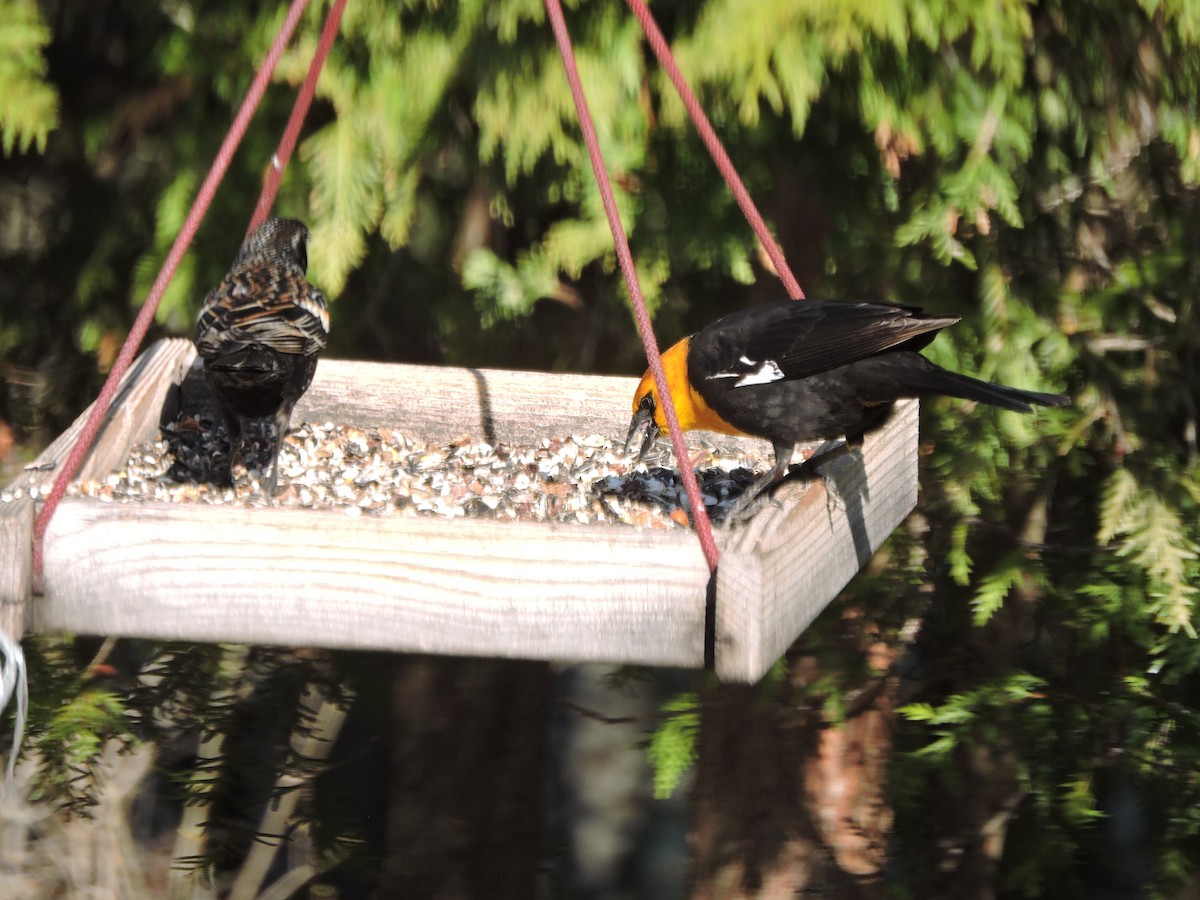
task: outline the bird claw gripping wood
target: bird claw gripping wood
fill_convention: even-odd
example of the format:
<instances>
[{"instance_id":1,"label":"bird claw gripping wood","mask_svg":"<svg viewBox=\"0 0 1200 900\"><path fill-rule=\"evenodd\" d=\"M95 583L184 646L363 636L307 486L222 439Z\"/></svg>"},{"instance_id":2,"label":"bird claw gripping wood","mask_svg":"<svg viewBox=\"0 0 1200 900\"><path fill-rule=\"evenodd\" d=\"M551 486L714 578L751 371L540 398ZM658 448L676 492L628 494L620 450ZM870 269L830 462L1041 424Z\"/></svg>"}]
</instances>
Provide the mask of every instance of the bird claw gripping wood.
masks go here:
<instances>
[{"instance_id":1,"label":"bird claw gripping wood","mask_svg":"<svg viewBox=\"0 0 1200 900\"><path fill-rule=\"evenodd\" d=\"M295 404L310 385L319 355L329 339L329 318L326 298L306 280L308 228L294 219L270 218L245 239L226 277L206 296L197 324L195 342L208 382L219 401L230 442L227 473L231 482L233 466L241 458L243 441L250 421L269 418L276 429L264 486L271 496L276 492L279 450Z\"/></svg>"}]
</instances>

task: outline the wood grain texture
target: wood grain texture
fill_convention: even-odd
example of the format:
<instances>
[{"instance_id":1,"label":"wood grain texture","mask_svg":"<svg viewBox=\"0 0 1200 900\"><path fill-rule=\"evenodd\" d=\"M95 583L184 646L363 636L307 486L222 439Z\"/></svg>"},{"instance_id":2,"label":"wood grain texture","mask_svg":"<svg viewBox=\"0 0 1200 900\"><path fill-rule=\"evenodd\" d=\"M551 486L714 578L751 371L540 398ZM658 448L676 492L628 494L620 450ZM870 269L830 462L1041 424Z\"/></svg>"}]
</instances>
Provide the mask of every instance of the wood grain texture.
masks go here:
<instances>
[{"instance_id":1,"label":"wood grain texture","mask_svg":"<svg viewBox=\"0 0 1200 900\"><path fill-rule=\"evenodd\" d=\"M32 498L43 496L55 479L59 467L70 453L92 410L90 405L33 463L7 486L18 494L17 499L0 505L0 629L11 635L20 635L24 630L27 613L26 606L32 595L32 546L34 519L41 504ZM134 362L120 383L112 405L77 475L81 479L102 478L124 462L132 445L152 437L157 433L158 411L183 359L195 353L189 341L158 341Z\"/></svg>"},{"instance_id":2,"label":"wood grain texture","mask_svg":"<svg viewBox=\"0 0 1200 900\"><path fill-rule=\"evenodd\" d=\"M69 497L52 520L46 539L46 590L29 617L33 628L157 638L312 645L535 659L588 660L686 666L702 665L707 570L695 535L687 531L394 516L353 518L340 512L152 503L120 504ZM902 402L887 427L867 440L861 456L830 464L844 505L831 507L821 484L787 485L747 525L717 534L723 553L718 582L716 668L723 680L756 681L857 571L916 502L917 403ZM461 369L324 360L292 420L394 427L422 441L446 441L463 437L520 443L574 434L625 437L635 378ZM147 352L89 458L90 473L102 475L123 461L131 444L155 435L166 390L195 362L190 341L161 341ZM0 539L28 554L25 519L14 515ZM64 457L83 417L38 459L52 465ZM28 590L19 568L4 559L5 590ZM52 479L49 471L25 473L26 487ZM741 442L765 455L770 445L747 438Z\"/></svg>"},{"instance_id":3,"label":"wood grain texture","mask_svg":"<svg viewBox=\"0 0 1200 900\"><path fill-rule=\"evenodd\" d=\"M716 671L724 681L754 681L760 678L863 566L916 504L918 402L902 401L885 429L868 436L861 453L835 460L823 469L835 483L838 500L832 500L821 482L782 486L780 505L762 510L727 542L719 565L716 622Z\"/></svg>"},{"instance_id":4,"label":"wood grain texture","mask_svg":"<svg viewBox=\"0 0 1200 900\"><path fill-rule=\"evenodd\" d=\"M318 364L312 385L296 405L291 423L351 423L361 428L390 427L427 443L450 442L464 437L496 443L530 444L543 438L598 435L624 440L632 414L631 400L639 379L628 377L380 363L323 358ZM152 351L166 353L180 372L198 364L191 342L175 338L157 343ZM769 453L769 442L721 435L722 443ZM159 345L169 345L169 350L157 351Z\"/></svg>"},{"instance_id":5,"label":"wood grain texture","mask_svg":"<svg viewBox=\"0 0 1200 900\"><path fill-rule=\"evenodd\" d=\"M34 501L26 495L0 505L0 632L17 640L24 633L26 606L31 595L32 579L32 538L35 510Z\"/></svg>"},{"instance_id":6,"label":"wood grain texture","mask_svg":"<svg viewBox=\"0 0 1200 900\"><path fill-rule=\"evenodd\" d=\"M298 404L292 421L351 422L361 427L390 426L427 442L447 442L464 436L496 442L529 444L548 437L601 435L624 441L632 413L631 401L639 379L626 377L373 363L338 360L321 360L312 386ZM769 452L768 442L722 436L722 443Z\"/></svg>"},{"instance_id":7,"label":"wood grain texture","mask_svg":"<svg viewBox=\"0 0 1200 900\"><path fill-rule=\"evenodd\" d=\"M123 464L132 445L157 437L159 411L172 382L196 354L191 342L183 339L170 339L156 342L134 362L122 380L109 411L104 418L91 448L76 476L77 480L101 479ZM64 432L55 439L23 473L11 482L10 487L26 492L52 484L59 466L70 453L92 410L90 404Z\"/></svg>"},{"instance_id":8,"label":"wood grain texture","mask_svg":"<svg viewBox=\"0 0 1200 900\"><path fill-rule=\"evenodd\" d=\"M697 542L685 531L640 532L631 528L433 520L425 517L351 518L339 512L277 509L242 509L158 503L120 504L73 498L52 520L46 539L46 592L34 609L34 628L164 638L366 648L539 659L578 659L696 666L702 661L706 568Z\"/></svg>"}]
</instances>

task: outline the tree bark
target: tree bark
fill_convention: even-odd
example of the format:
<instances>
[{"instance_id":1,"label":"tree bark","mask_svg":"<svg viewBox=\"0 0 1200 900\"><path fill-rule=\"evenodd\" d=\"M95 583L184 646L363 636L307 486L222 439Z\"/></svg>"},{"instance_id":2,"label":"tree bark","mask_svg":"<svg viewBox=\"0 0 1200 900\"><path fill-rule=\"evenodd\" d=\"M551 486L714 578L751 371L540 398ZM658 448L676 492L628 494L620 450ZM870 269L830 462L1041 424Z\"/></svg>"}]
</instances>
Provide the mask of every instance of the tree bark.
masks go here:
<instances>
[{"instance_id":1,"label":"tree bark","mask_svg":"<svg viewBox=\"0 0 1200 900\"><path fill-rule=\"evenodd\" d=\"M551 695L549 664L539 662L421 656L397 657L392 670L392 716L391 785L383 873L376 898L427 898L431 900L468 900L474 898L526 900L533 895L538 861L546 745L546 720Z\"/></svg>"},{"instance_id":2,"label":"tree bark","mask_svg":"<svg viewBox=\"0 0 1200 900\"><path fill-rule=\"evenodd\" d=\"M799 688L815 674L817 664L810 656L790 659L788 679L771 698L766 687L714 685L704 695L692 824L693 865L690 896L694 900L772 900L806 895L848 900L885 896L880 881L892 819L884 793L886 769L892 750L888 723L895 686L891 679L879 679L844 724L829 727L819 709L810 709Z\"/></svg>"}]
</instances>

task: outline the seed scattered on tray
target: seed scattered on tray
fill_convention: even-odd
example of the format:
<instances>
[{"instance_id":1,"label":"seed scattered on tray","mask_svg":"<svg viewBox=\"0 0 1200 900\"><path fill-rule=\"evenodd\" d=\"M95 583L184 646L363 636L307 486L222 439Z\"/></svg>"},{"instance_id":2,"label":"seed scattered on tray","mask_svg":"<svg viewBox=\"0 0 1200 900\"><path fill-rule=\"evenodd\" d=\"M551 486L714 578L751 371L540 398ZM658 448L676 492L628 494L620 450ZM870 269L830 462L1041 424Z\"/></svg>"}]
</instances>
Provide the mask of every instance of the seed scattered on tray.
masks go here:
<instances>
[{"instance_id":1,"label":"seed scattered on tray","mask_svg":"<svg viewBox=\"0 0 1200 900\"><path fill-rule=\"evenodd\" d=\"M424 444L392 429L365 429L329 424L299 426L286 437L280 457L279 491L273 501L260 488L260 465L269 435L252 435L242 455L250 470L235 469L235 488L205 483L213 454L227 453L227 442L206 427L134 447L124 468L100 482L74 483L68 493L118 502L146 500L345 510L348 515L434 515L446 518L469 516L508 520L630 524L641 527L668 527L687 524L686 497L669 444L663 440L636 466L610 438L597 436L542 439L530 448L463 439L449 444ZM705 443L692 456L709 515L717 521L763 466L762 460L738 449Z\"/></svg>"}]
</instances>

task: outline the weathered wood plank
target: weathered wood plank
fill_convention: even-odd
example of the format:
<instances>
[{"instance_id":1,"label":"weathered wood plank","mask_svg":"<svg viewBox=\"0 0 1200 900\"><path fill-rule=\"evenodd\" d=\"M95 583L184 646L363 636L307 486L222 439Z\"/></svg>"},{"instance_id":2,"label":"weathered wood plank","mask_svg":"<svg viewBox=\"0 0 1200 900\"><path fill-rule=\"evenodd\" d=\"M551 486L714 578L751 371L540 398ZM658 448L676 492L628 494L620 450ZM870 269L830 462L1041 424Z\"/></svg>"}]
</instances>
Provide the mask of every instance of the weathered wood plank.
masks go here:
<instances>
[{"instance_id":1,"label":"weathered wood plank","mask_svg":"<svg viewBox=\"0 0 1200 900\"><path fill-rule=\"evenodd\" d=\"M124 463L131 446L157 437L160 412L165 396L193 350L190 341L175 339L156 342L135 360L122 381L89 454L76 476L78 480L101 479Z\"/></svg>"},{"instance_id":2,"label":"weathered wood plank","mask_svg":"<svg viewBox=\"0 0 1200 900\"><path fill-rule=\"evenodd\" d=\"M494 443L527 444L545 438L597 434L623 439L630 421L632 396L638 380L629 377L379 363L336 359L321 359L312 384L293 412L292 423L352 423L361 428L390 427L427 443L448 442L465 436ZM195 365L195 353L189 342L178 340L163 343L187 345L173 349L180 368ZM722 443L768 452L768 442L722 436Z\"/></svg>"},{"instance_id":3,"label":"weathered wood plank","mask_svg":"<svg viewBox=\"0 0 1200 900\"><path fill-rule=\"evenodd\" d=\"M136 636L386 649L456 654L694 666L702 664L706 570L698 544L691 532L416 517L351 518L339 512L148 503L129 506L71 497L60 507L46 538L46 591L30 617L35 628ZM830 508L822 485L788 486L745 527L717 532L723 555L718 585L716 668L725 680L756 680L847 582L916 502L916 402L901 406L886 429L868 440L860 459L844 459L831 466L845 506ZM464 436L518 444L569 434L625 436L633 378L443 368L324 360L293 420L394 427L425 441L447 441ZM190 342L174 339L151 347L90 455L87 474L98 478L122 462L131 444L155 435L166 390L195 360ZM38 460L55 465L66 455L83 417ZM15 548L28 538L27 519L12 515L5 540ZM5 560L4 590L28 592L25 574ZM26 487L51 481L53 470L22 475ZM746 444L766 454L767 444L747 439Z\"/></svg>"},{"instance_id":4,"label":"weathered wood plank","mask_svg":"<svg viewBox=\"0 0 1200 900\"><path fill-rule=\"evenodd\" d=\"M449 441L466 434L492 442L530 442L546 437L599 433L623 436L631 415L630 402L637 380L613 377L352 362L337 360L322 360L312 386L296 409L296 418L307 421L354 422L362 427L391 426L429 441Z\"/></svg>"},{"instance_id":5,"label":"weathered wood plank","mask_svg":"<svg viewBox=\"0 0 1200 900\"><path fill-rule=\"evenodd\" d=\"M77 474L78 479L102 478L123 463L132 445L154 437L157 433L159 409L183 358L195 352L188 340L158 341L136 359L120 383L112 404ZM0 628L15 637L23 633L26 616L25 606L32 594L32 545L34 520L41 503L32 498L43 496L55 479L59 468L70 453L92 410L91 404L72 424L47 447L32 464L7 486L19 495L17 499L0 505Z\"/></svg>"},{"instance_id":6,"label":"weathered wood plank","mask_svg":"<svg viewBox=\"0 0 1200 900\"><path fill-rule=\"evenodd\" d=\"M435 520L424 517L351 518L336 512L275 509L247 509L158 503L116 504L74 498L61 506L46 535L46 592L34 608L34 628L162 638L349 647L541 659L638 661L649 664L695 666L702 664L706 568L697 541L686 531L638 531L631 528Z\"/></svg>"},{"instance_id":7,"label":"weathered wood plank","mask_svg":"<svg viewBox=\"0 0 1200 900\"><path fill-rule=\"evenodd\" d=\"M632 396L639 380L628 377L371 363L341 360L321 360L309 391L298 404L292 420L315 422L352 422L361 427L391 426L428 442L450 441L466 435L493 443L531 443L544 438L598 434L623 440L630 424ZM769 451L768 442L722 436L722 443Z\"/></svg>"},{"instance_id":8,"label":"weathered wood plank","mask_svg":"<svg viewBox=\"0 0 1200 900\"><path fill-rule=\"evenodd\" d=\"M19 639L24 632L26 606L31 596L32 582L32 538L34 519L34 501L26 495L0 505L0 632L14 639Z\"/></svg>"},{"instance_id":9,"label":"weathered wood plank","mask_svg":"<svg viewBox=\"0 0 1200 900\"><path fill-rule=\"evenodd\" d=\"M76 476L77 480L101 479L123 463L132 445L157 437L159 410L176 374L194 355L194 348L189 340L171 339L156 342L137 358L123 379L114 400L89 453ZM70 453L91 412L91 404L71 425L42 452L34 463L11 483L10 487L24 491L52 483L61 464Z\"/></svg>"},{"instance_id":10,"label":"weathered wood plank","mask_svg":"<svg viewBox=\"0 0 1200 900\"><path fill-rule=\"evenodd\" d=\"M760 678L835 595L841 591L915 505L917 490L917 401L901 401L887 428L868 436L861 453L833 461L823 469L834 479L840 500L833 502L820 482L782 486L780 504L760 511L745 529L731 533L718 570L718 600L716 616L716 671L725 681L754 681Z\"/></svg>"}]
</instances>

